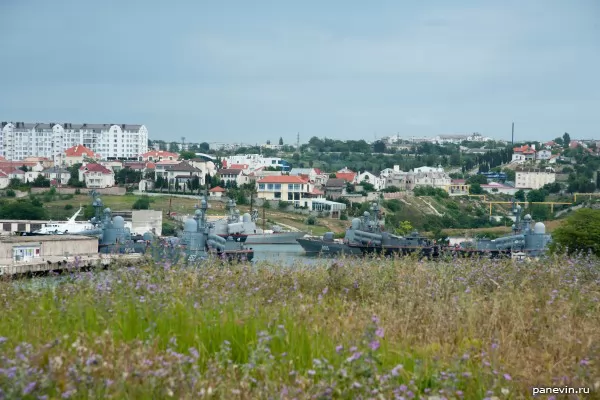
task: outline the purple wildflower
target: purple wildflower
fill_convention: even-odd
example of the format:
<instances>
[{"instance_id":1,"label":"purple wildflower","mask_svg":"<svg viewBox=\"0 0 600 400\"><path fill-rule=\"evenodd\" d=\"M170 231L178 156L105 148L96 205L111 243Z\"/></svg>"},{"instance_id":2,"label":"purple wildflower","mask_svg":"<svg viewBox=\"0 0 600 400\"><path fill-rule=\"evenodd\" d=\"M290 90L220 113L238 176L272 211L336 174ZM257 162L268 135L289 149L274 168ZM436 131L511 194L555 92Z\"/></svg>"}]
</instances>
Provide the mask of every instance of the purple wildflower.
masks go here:
<instances>
[{"instance_id":1,"label":"purple wildflower","mask_svg":"<svg viewBox=\"0 0 600 400\"><path fill-rule=\"evenodd\" d=\"M505 375L504 373L504 378L509 381L512 380L511 374L510 376L507 372Z\"/></svg>"},{"instance_id":2,"label":"purple wildflower","mask_svg":"<svg viewBox=\"0 0 600 400\"><path fill-rule=\"evenodd\" d=\"M347 361L350 362L357 360L361 357L362 353L360 352L355 352L351 357L347 358Z\"/></svg>"},{"instance_id":3,"label":"purple wildflower","mask_svg":"<svg viewBox=\"0 0 600 400\"><path fill-rule=\"evenodd\" d=\"M581 360L579 364L582 366L588 366L590 362L589 363L589 359L585 358Z\"/></svg>"},{"instance_id":4,"label":"purple wildflower","mask_svg":"<svg viewBox=\"0 0 600 400\"><path fill-rule=\"evenodd\" d=\"M376 333L375 331L376 336L380 337L381 338L385 337L384 336L384 329L382 327L378 327L380 328L377 328Z\"/></svg>"},{"instance_id":5,"label":"purple wildflower","mask_svg":"<svg viewBox=\"0 0 600 400\"><path fill-rule=\"evenodd\" d=\"M379 324L380 320L379 319L376 315L373 315L372 320L373 323L378 324Z\"/></svg>"},{"instance_id":6,"label":"purple wildflower","mask_svg":"<svg viewBox=\"0 0 600 400\"><path fill-rule=\"evenodd\" d=\"M379 349L380 345L380 342L376 340L375 340L371 342L369 346L370 346L371 350L375 351Z\"/></svg>"},{"instance_id":7,"label":"purple wildflower","mask_svg":"<svg viewBox=\"0 0 600 400\"><path fill-rule=\"evenodd\" d=\"M328 287L325 287L322 292L323 296L324 295L328 293Z\"/></svg>"},{"instance_id":8,"label":"purple wildflower","mask_svg":"<svg viewBox=\"0 0 600 400\"><path fill-rule=\"evenodd\" d=\"M308 370L308 371L307 373L312 376L313 376L317 373L313 370Z\"/></svg>"},{"instance_id":9,"label":"purple wildflower","mask_svg":"<svg viewBox=\"0 0 600 400\"><path fill-rule=\"evenodd\" d=\"M336 352L339 353L343 350L343 346L342 345L338 345L337 347L336 345Z\"/></svg>"},{"instance_id":10,"label":"purple wildflower","mask_svg":"<svg viewBox=\"0 0 600 400\"><path fill-rule=\"evenodd\" d=\"M31 393L35 388L37 384L36 382L30 382L23 390L23 395L27 395Z\"/></svg>"},{"instance_id":11,"label":"purple wildflower","mask_svg":"<svg viewBox=\"0 0 600 400\"><path fill-rule=\"evenodd\" d=\"M0 344L2 344L8 340L6 337L0 337Z\"/></svg>"},{"instance_id":12,"label":"purple wildflower","mask_svg":"<svg viewBox=\"0 0 600 400\"><path fill-rule=\"evenodd\" d=\"M403 366L404 365L400 364L393 368L391 372L392 376L399 376L399 372L402 368L403 370Z\"/></svg>"}]
</instances>

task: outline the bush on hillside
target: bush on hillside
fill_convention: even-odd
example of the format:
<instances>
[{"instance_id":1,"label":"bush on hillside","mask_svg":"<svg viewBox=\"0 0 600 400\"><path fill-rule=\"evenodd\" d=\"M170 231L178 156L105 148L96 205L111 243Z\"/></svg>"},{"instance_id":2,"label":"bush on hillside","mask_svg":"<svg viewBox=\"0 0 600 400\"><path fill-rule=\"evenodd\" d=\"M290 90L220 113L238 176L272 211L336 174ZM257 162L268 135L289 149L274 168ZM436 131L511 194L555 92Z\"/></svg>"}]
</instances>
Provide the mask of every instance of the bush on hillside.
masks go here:
<instances>
[{"instance_id":1,"label":"bush on hillside","mask_svg":"<svg viewBox=\"0 0 600 400\"><path fill-rule=\"evenodd\" d=\"M554 231L552 235L553 241L551 245L551 250L555 252L560 252L565 251L569 254L580 252L591 252L597 256L600 256L600 210L595 209L583 208L576 211L569 216L565 223Z\"/></svg>"}]
</instances>

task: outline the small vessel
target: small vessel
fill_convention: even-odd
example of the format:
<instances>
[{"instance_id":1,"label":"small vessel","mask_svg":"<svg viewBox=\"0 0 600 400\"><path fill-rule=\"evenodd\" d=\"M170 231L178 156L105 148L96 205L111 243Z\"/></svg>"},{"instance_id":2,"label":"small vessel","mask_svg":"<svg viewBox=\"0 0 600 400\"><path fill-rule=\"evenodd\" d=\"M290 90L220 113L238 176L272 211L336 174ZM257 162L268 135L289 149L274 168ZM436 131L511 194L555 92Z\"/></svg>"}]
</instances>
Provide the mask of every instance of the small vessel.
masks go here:
<instances>
[{"instance_id":1,"label":"small vessel","mask_svg":"<svg viewBox=\"0 0 600 400\"><path fill-rule=\"evenodd\" d=\"M32 236L37 235L60 235L64 234L73 235L100 235L99 229L89 222L77 222L76 219L84 208L80 207L78 211L70 218L65 222L50 222L40 229L29 233L23 233L23 236L30 235Z\"/></svg>"},{"instance_id":2,"label":"small vessel","mask_svg":"<svg viewBox=\"0 0 600 400\"><path fill-rule=\"evenodd\" d=\"M542 222L532 223L532 217L528 214L521 219L522 208L513 199L512 212L515 218L515 222L512 226L513 234L493 239L479 239L462 242L454 246L444 249L444 252L452 255L469 256L483 256L491 258L506 257L511 257L519 259L526 257L538 257L546 252L551 241L551 235L547 234L545 226Z\"/></svg>"},{"instance_id":3,"label":"small vessel","mask_svg":"<svg viewBox=\"0 0 600 400\"><path fill-rule=\"evenodd\" d=\"M295 244L297 239L302 237L307 233L298 231L299 232L284 231L280 226L274 226L270 232L257 227L256 222L258 219L258 211L253 209L252 214L248 213L240 215L240 211L236 208L235 200L229 199L226 205L227 213L227 218L212 222L212 232L224 238L232 237L234 241L250 244Z\"/></svg>"},{"instance_id":4,"label":"small vessel","mask_svg":"<svg viewBox=\"0 0 600 400\"><path fill-rule=\"evenodd\" d=\"M334 232L327 232L321 237L317 237L307 236L297 239L297 243L304 249L307 255L321 255L325 256L334 255L359 255L363 253L360 249L348 246L342 239L334 239Z\"/></svg>"}]
</instances>

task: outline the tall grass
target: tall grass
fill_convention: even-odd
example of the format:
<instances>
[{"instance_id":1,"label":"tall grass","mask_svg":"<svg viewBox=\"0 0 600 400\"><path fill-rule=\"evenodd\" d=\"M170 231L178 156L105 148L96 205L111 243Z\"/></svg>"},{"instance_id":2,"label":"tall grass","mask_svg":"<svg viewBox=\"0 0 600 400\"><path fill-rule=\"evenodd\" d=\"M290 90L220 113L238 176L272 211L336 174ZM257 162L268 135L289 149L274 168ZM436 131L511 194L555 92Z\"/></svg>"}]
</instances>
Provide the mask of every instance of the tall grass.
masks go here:
<instances>
[{"instance_id":1,"label":"tall grass","mask_svg":"<svg viewBox=\"0 0 600 400\"><path fill-rule=\"evenodd\" d=\"M529 262L464 260L424 263L409 259L381 260L340 259L309 267L298 265L292 268L269 265L224 267L216 264L190 269L162 264L78 274L56 280L41 277L32 281L0 282L0 398L175 398L188 399L204 397L243 399L266 398L530 398L532 386L567 386L598 387L600 343L600 268L596 259L561 257Z\"/></svg>"}]
</instances>

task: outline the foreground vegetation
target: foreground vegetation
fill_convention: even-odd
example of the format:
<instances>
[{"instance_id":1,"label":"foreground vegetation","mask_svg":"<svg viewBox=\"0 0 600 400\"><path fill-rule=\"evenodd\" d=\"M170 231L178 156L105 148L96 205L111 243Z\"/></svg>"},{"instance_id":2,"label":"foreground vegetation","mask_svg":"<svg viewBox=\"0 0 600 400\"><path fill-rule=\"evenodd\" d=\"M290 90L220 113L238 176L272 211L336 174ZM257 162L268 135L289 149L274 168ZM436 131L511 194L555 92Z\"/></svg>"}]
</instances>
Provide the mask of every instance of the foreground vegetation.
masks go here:
<instances>
[{"instance_id":1,"label":"foreground vegetation","mask_svg":"<svg viewBox=\"0 0 600 400\"><path fill-rule=\"evenodd\" d=\"M596 259L562 257L530 262L460 260L453 263L423 263L413 260L333 260L320 265L287 267L239 265L225 268L216 264L193 270L162 264L100 272L88 272L55 279L39 278L30 281L0 282L0 397L10 398L198 398L211 395L216 398L463 398L467 399L531 397L531 386L594 386L600 373L600 270Z\"/></svg>"}]
</instances>

